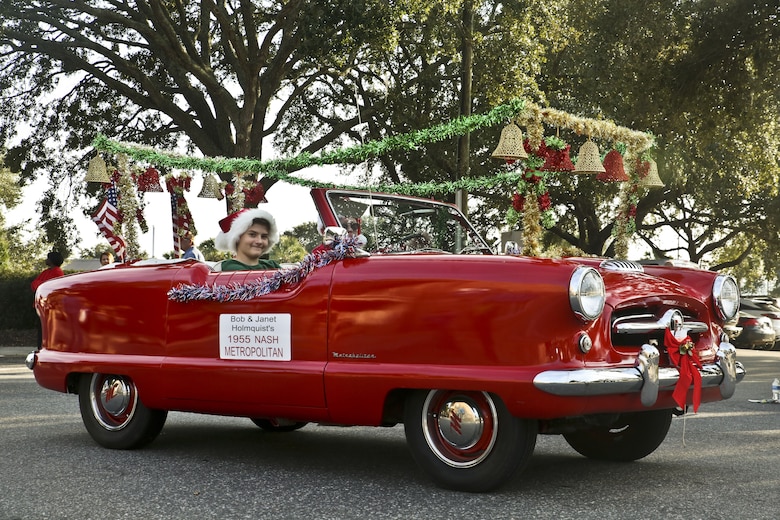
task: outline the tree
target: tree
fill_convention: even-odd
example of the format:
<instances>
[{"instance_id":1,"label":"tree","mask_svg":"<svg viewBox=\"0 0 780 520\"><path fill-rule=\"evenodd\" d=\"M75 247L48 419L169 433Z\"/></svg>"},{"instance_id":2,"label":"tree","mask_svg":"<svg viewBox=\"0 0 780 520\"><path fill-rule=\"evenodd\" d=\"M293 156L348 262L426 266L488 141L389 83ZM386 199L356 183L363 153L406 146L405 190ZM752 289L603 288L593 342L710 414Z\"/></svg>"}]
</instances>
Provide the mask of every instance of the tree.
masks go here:
<instances>
[{"instance_id":1,"label":"tree","mask_svg":"<svg viewBox=\"0 0 780 520\"><path fill-rule=\"evenodd\" d=\"M279 242L270 252L270 258L276 260L281 263L293 263L301 261L305 256L307 252L297 238L285 232L280 238Z\"/></svg>"},{"instance_id":2,"label":"tree","mask_svg":"<svg viewBox=\"0 0 780 520\"><path fill-rule=\"evenodd\" d=\"M190 151L212 156L263 158L264 139L277 133L283 120L313 85L343 71L367 42L379 47L390 45L388 22L396 17L394 5L381 0L250 0L185 2L156 0L73 1L69 0L5 0L0 6L0 15L4 20L0 34L0 83L4 92L0 109L0 138L14 136L20 118L29 122L33 129L12 151L13 159L27 182L46 169L54 187L71 178L75 193L85 193L74 172L83 171L87 157L55 158L49 145L75 150L86 150L97 133L135 142L171 148L181 141ZM53 234L69 234L66 208L60 207L50 198L41 201L42 216ZM323 148L351 127L334 121L335 129L307 146L309 152ZM401 3L400 12L415 2ZM365 13L371 13L371 23L365 23ZM273 180L263 179L266 190ZM229 171L222 178L232 180ZM53 96L52 104L42 101Z\"/></svg>"},{"instance_id":3,"label":"tree","mask_svg":"<svg viewBox=\"0 0 780 520\"><path fill-rule=\"evenodd\" d=\"M283 233L283 236L291 236L298 240L305 251L310 252L316 247L322 243L322 235L319 233L316 222L306 222L296 226L290 231Z\"/></svg>"},{"instance_id":4,"label":"tree","mask_svg":"<svg viewBox=\"0 0 780 520\"><path fill-rule=\"evenodd\" d=\"M744 260L759 250L778 251L776 188L780 174L778 167L778 63L775 57L780 48L779 9L775 2L702 0L697 2L651 1L642 5L610 0L594 1L574 0L570 5L579 14L580 35L549 58L541 84L552 104L564 109L600 115L634 128L651 130L657 137L656 157L666 188L644 193L637 208L638 236L657 254L675 254L676 242L668 248L668 235L679 236L683 252L694 262L711 255L717 268L724 268L732 262ZM615 198L609 187L601 186L583 190L583 183L564 185L552 197L561 204L560 219L552 232L571 242L585 238L586 252L597 252L609 245L613 208L596 202ZM777 271L776 254L765 265L767 276Z\"/></svg>"},{"instance_id":5,"label":"tree","mask_svg":"<svg viewBox=\"0 0 780 520\"><path fill-rule=\"evenodd\" d=\"M112 137L169 148L180 141L203 155L263 157L265 137L284 155L311 152L425 128L460 114L462 28L458 23L464 1L304 0L206 0L186 3L158 0L128 1L7 0L0 5L0 82L11 95L0 107L0 136L10 135L19 113L32 121L35 132L9 153L19 165L24 179L45 170L55 184L75 171L42 152L44 143L55 142L71 149L85 149L97 131ZM619 0L469 1L473 8L473 110L477 113L517 95L583 116L604 118L658 135L655 153L666 188L642 193L637 209L638 237L661 254L670 228L692 238L684 247L691 259L713 256L721 267L763 251L777 251L777 130L778 8L773 2L722 0L624 2ZM611 254L618 187L563 175L551 188L558 219L545 241L572 244L589 253ZM364 179L376 173L393 182L452 181L459 173L456 139L390 153L352 173ZM471 214L483 231L501 224L511 199L507 189L477 191ZM498 138L499 129L470 136L469 172L478 177L498 170L488 155ZM59 77L75 77L78 82L47 107L37 101L55 92ZM717 248L731 229L750 252ZM780 254L764 260L766 272L775 272ZM576 151L584 136L563 136ZM77 182L71 191L84 191Z\"/></svg>"},{"instance_id":6,"label":"tree","mask_svg":"<svg viewBox=\"0 0 780 520\"><path fill-rule=\"evenodd\" d=\"M25 242L21 236L21 226L6 227L5 210L11 209L21 204L21 188L18 183L18 175L12 172L10 168L5 165L5 156L4 151L0 149L0 206L5 209L0 212L0 270L11 270L16 271L29 270L34 267L36 254L39 244L35 238L30 242Z\"/></svg>"},{"instance_id":7,"label":"tree","mask_svg":"<svg viewBox=\"0 0 780 520\"><path fill-rule=\"evenodd\" d=\"M200 243L198 247L201 251L207 261L215 261L213 262L224 260L231 258L231 253L229 252L217 250L215 246L214 239L208 239ZM173 253L171 253L169 257L173 257Z\"/></svg>"}]
</instances>

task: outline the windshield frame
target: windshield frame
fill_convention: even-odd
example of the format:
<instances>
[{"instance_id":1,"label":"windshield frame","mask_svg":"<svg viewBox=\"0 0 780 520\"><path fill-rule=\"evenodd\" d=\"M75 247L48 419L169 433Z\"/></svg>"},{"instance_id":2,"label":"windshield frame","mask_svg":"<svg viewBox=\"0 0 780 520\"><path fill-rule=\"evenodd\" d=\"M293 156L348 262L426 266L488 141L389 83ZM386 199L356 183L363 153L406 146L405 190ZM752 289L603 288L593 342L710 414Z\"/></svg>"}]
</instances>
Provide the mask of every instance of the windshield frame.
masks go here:
<instances>
[{"instance_id":1,"label":"windshield frame","mask_svg":"<svg viewBox=\"0 0 780 520\"><path fill-rule=\"evenodd\" d=\"M364 234L367 238L366 250L373 254L437 253L452 254L470 253L493 254L493 250L454 204L419 197L355 190L333 189L322 189L319 194L312 193L315 203L319 200L322 204L316 204L323 223L327 226L339 226L350 232ZM399 232L403 218L407 218L407 224L416 224L421 227L407 234L399 233L391 237L387 230L392 224ZM381 209L397 209L393 222L385 222L390 216L379 214ZM348 229L355 224L357 219L357 228ZM433 219L438 220L438 225L433 225ZM424 219L431 216L430 221Z\"/></svg>"}]
</instances>

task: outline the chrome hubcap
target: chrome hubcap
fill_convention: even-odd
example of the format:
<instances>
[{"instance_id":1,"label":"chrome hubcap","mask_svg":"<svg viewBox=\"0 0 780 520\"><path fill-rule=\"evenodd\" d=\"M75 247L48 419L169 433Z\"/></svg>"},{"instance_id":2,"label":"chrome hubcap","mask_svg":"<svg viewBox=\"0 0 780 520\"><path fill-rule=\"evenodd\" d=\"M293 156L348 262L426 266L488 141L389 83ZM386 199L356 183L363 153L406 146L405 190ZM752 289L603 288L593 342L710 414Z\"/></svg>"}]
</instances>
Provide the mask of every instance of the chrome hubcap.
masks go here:
<instances>
[{"instance_id":1,"label":"chrome hubcap","mask_svg":"<svg viewBox=\"0 0 780 520\"><path fill-rule=\"evenodd\" d=\"M457 468L470 468L479 464L490 455L495 444L498 430L498 418L494 403L486 392L456 392L435 390L428 393L423 408L422 426L426 442L434 455L440 460L449 466Z\"/></svg>"},{"instance_id":2,"label":"chrome hubcap","mask_svg":"<svg viewBox=\"0 0 780 520\"><path fill-rule=\"evenodd\" d=\"M105 429L113 431L122 429L129 423L133 416L137 402L135 388L130 381L122 376L94 374L90 387L90 398L94 416Z\"/></svg>"},{"instance_id":3,"label":"chrome hubcap","mask_svg":"<svg viewBox=\"0 0 780 520\"><path fill-rule=\"evenodd\" d=\"M467 449L473 447L481 437L484 429L484 424L477 408L468 402L460 400L458 401L450 401L443 403L438 413L438 426L439 432L443 439L458 449Z\"/></svg>"}]
</instances>

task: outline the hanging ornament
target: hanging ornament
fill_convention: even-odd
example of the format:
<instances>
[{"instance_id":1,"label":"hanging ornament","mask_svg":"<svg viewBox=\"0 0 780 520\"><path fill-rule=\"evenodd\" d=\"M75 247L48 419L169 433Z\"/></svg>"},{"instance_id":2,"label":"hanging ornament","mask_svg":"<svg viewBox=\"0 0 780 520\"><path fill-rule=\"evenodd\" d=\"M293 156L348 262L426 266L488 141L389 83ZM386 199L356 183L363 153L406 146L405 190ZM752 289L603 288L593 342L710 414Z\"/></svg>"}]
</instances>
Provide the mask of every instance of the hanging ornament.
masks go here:
<instances>
[{"instance_id":1,"label":"hanging ornament","mask_svg":"<svg viewBox=\"0 0 780 520\"><path fill-rule=\"evenodd\" d=\"M509 165L519 159L524 159L528 157L523 145L523 138L521 129L512 121L502 130L499 142L496 148L491 155L491 157L505 160Z\"/></svg>"},{"instance_id":2,"label":"hanging ornament","mask_svg":"<svg viewBox=\"0 0 780 520\"><path fill-rule=\"evenodd\" d=\"M252 208L256 208L259 203L268 201L265 198L265 192L263 186L258 180L252 187L244 187L243 189L245 205L244 207Z\"/></svg>"},{"instance_id":3,"label":"hanging ornament","mask_svg":"<svg viewBox=\"0 0 780 520\"><path fill-rule=\"evenodd\" d=\"M138 176L137 180L138 190L141 192L163 192L161 184L158 170L153 167L149 167L142 173Z\"/></svg>"},{"instance_id":4,"label":"hanging ornament","mask_svg":"<svg viewBox=\"0 0 780 520\"><path fill-rule=\"evenodd\" d=\"M574 173L587 174L596 174L605 172L605 168L601 162L598 147L590 138L580 148L578 157L574 172Z\"/></svg>"},{"instance_id":5,"label":"hanging ornament","mask_svg":"<svg viewBox=\"0 0 780 520\"><path fill-rule=\"evenodd\" d=\"M624 182L630 180L624 169L623 158L618 150L613 149L606 154L603 165L604 171L598 174L597 179L604 182Z\"/></svg>"},{"instance_id":6,"label":"hanging ornament","mask_svg":"<svg viewBox=\"0 0 780 520\"><path fill-rule=\"evenodd\" d=\"M657 163L652 159L643 162L641 159L637 159L637 174L639 178L638 185L649 188L658 187L664 187L665 185L662 181L658 173Z\"/></svg>"},{"instance_id":7,"label":"hanging ornament","mask_svg":"<svg viewBox=\"0 0 780 520\"><path fill-rule=\"evenodd\" d=\"M216 198L220 200L224 197L223 196L219 187L219 184L214 175L208 174L204 178L203 186L197 197L204 198Z\"/></svg>"},{"instance_id":8,"label":"hanging ornament","mask_svg":"<svg viewBox=\"0 0 780 520\"><path fill-rule=\"evenodd\" d=\"M100 155L96 155L93 159L91 159L88 165L88 171L84 181L88 182L105 183L109 183L111 180L107 172L106 164Z\"/></svg>"},{"instance_id":9,"label":"hanging ornament","mask_svg":"<svg viewBox=\"0 0 780 520\"><path fill-rule=\"evenodd\" d=\"M568 172L573 171L575 167L570 158L570 145L565 143L563 140L557 137L550 136L545 138L539 150L544 152L543 157L545 161L540 170L544 171L559 172Z\"/></svg>"}]
</instances>

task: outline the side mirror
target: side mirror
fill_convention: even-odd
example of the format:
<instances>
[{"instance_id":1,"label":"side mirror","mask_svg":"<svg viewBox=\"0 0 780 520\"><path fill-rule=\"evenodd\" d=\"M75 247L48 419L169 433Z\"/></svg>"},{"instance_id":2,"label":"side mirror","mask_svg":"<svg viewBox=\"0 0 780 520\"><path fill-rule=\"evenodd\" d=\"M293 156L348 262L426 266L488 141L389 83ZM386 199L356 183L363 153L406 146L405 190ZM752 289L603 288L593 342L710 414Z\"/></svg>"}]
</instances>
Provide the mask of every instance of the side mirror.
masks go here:
<instances>
[{"instance_id":1,"label":"side mirror","mask_svg":"<svg viewBox=\"0 0 780 520\"><path fill-rule=\"evenodd\" d=\"M337 226L328 226L325 230L323 238L323 243L328 243L332 242L334 238L338 237L342 237L347 235L347 231L345 228Z\"/></svg>"}]
</instances>

